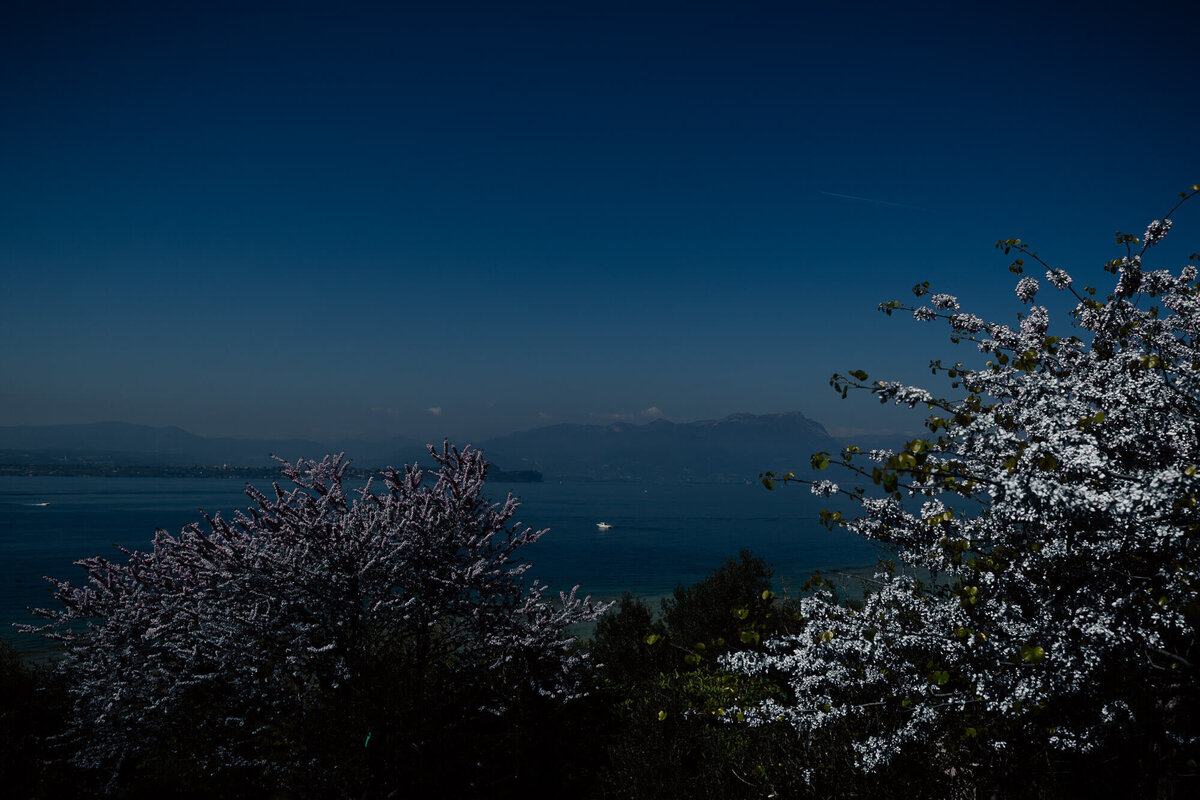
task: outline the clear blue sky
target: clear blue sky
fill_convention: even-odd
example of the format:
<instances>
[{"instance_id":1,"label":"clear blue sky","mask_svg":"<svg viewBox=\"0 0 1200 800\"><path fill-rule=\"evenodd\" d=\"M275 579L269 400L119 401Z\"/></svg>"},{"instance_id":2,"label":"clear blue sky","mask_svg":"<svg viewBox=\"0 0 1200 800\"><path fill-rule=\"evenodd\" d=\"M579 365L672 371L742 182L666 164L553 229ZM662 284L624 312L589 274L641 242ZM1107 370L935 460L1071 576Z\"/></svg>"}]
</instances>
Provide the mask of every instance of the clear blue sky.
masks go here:
<instances>
[{"instance_id":1,"label":"clear blue sky","mask_svg":"<svg viewBox=\"0 0 1200 800\"><path fill-rule=\"evenodd\" d=\"M943 329L880 315L874 307L927 279L983 317L1009 321L1019 308L996 238L1020 235L1083 282L1102 283L1115 229L1137 232L1200 175L1200 92L1196 87L1197 5L951 3L842 4L837 10L796 2L60 3L5 3L0 25L0 425L120 420L242 436L403 432L464 440L548 423L662 415L676 421L797 409L839 431L913 426L865 398L841 402L826 385L832 371L864 368L874 376L926 382L928 359L955 355ZM1173 267L1200 245L1200 206L1182 212L1173 237Z\"/></svg>"}]
</instances>

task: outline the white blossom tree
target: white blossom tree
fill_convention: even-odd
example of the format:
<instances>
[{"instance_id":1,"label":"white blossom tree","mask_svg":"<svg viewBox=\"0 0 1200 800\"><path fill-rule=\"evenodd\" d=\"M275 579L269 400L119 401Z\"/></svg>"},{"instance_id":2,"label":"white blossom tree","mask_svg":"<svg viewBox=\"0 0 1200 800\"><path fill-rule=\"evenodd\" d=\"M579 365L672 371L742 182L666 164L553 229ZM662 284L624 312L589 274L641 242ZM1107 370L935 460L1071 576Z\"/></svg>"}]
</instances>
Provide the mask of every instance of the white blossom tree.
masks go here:
<instances>
[{"instance_id":1,"label":"white blossom tree","mask_svg":"<svg viewBox=\"0 0 1200 800\"><path fill-rule=\"evenodd\" d=\"M870 379L862 370L832 378L834 390L864 389L886 402L930 408L927 437L914 439L899 451L816 453L811 460L817 470L836 462L873 491L767 473L763 482L806 482L817 495L849 497L862 505L857 519L825 511L824 520L890 547L902 566L878 571L862 604L838 604L828 590L803 599L797 632L771 641L766 652L734 652L724 659L728 668L775 677L789 687L789 699L738 710L754 724L785 722L808 734L840 728L851 733L857 765L870 771L918 750L947 756L946 767L994 769L1013 751L1085 755L1122 742L1138 750L1139 768L1184 774L1196 772L1198 722L1197 627L1200 615L1200 291L1195 262L1174 271L1150 269L1143 259L1171 228L1171 213L1147 226L1144 237L1117 234L1125 254L1105 266L1118 277L1112 293L1101 299L1015 238L998 242L1018 275L1034 261L1051 287L1075 296L1072 334L1052 335L1048 310L1035 304L1040 281L1024 274L1016 284L1017 299L1029 305L1016 329L962 312L955 297L913 287L928 305L881 304L883 312L910 310L918 321L945 320L954 342L970 341L983 353L981 366L930 364L964 394L950 401L921 388ZM1171 211L1200 191L1193 185Z\"/></svg>"},{"instance_id":2,"label":"white blossom tree","mask_svg":"<svg viewBox=\"0 0 1200 800\"><path fill-rule=\"evenodd\" d=\"M61 608L36 611L51 622L35 630L66 645L61 667L73 682L77 760L88 767L120 768L175 739L197 749L185 755L204 769L236 769L282 783L308 782L309 792L329 791L350 768L348 753L367 763L372 752L412 752L420 760L425 741L434 736L428 716L503 712L522 696L569 698L580 693L581 657L566 626L594 619L605 609L570 593L551 603L536 580L526 585L527 564L513 558L545 533L510 522L519 504L512 496L494 505L482 495L487 466L480 452L448 446L430 452L439 467L431 476L415 466L382 472L383 493L373 493L371 480L349 497L342 485L347 462L340 456L282 466L292 488L275 485L273 498L248 486L254 506L230 519L207 515L175 536L159 529L149 552L124 552L126 559L87 558L77 562L88 574L82 586L55 580ZM453 728L445 716L431 725ZM371 778L343 777L348 785Z\"/></svg>"}]
</instances>

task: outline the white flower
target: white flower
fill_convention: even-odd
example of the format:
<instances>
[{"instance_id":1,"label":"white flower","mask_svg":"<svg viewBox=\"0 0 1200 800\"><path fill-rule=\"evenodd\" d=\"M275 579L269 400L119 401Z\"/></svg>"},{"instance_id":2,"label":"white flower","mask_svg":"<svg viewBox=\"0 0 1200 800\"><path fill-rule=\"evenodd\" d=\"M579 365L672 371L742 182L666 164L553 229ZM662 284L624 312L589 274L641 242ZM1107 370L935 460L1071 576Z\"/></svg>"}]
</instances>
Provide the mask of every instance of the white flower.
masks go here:
<instances>
[{"instance_id":1,"label":"white flower","mask_svg":"<svg viewBox=\"0 0 1200 800\"><path fill-rule=\"evenodd\" d=\"M942 310L958 310L960 306L956 297L948 294L933 294L930 299L932 305L935 309Z\"/></svg>"},{"instance_id":2,"label":"white flower","mask_svg":"<svg viewBox=\"0 0 1200 800\"><path fill-rule=\"evenodd\" d=\"M1049 323L1049 316L1046 308L1039 306L1033 306L1021 323L1021 332L1028 335L1042 336L1046 333Z\"/></svg>"},{"instance_id":3,"label":"white flower","mask_svg":"<svg viewBox=\"0 0 1200 800\"><path fill-rule=\"evenodd\" d=\"M1052 268L1047 270L1046 276L1049 282L1057 289L1061 290L1067 288L1072 283L1072 279L1068 273L1061 269Z\"/></svg>"},{"instance_id":4,"label":"white flower","mask_svg":"<svg viewBox=\"0 0 1200 800\"><path fill-rule=\"evenodd\" d=\"M1023 277L1018 282L1016 288L1016 293L1020 301L1027 304L1032 302L1040 287L1036 279L1029 277Z\"/></svg>"},{"instance_id":5,"label":"white flower","mask_svg":"<svg viewBox=\"0 0 1200 800\"><path fill-rule=\"evenodd\" d=\"M1169 219L1163 220L1155 220L1150 223L1147 228L1144 235L1144 242L1147 247L1156 244L1164 238L1172 226L1173 221Z\"/></svg>"},{"instance_id":6,"label":"white flower","mask_svg":"<svg viewBox=\"0 0 1200 800\"><path fill-rule=\"evenodd\" d=\"M960 313L952 316L950 320L951 326L957 331L969 333L977 332L984 329L985 325L984 321L977 316L970 314Z\"/></svg>"},{"instance_id":7,"label":"white flower","mask_svg":"<svg viewBox=\"0 0 1200 800\"><path fill-rule=\"evenodd\" d=\"M838 489L838 485L828 480L822 480L814 483L810 487L813 494L823 497L830 497L837 493Z\"/></svg>"}]
</instances>

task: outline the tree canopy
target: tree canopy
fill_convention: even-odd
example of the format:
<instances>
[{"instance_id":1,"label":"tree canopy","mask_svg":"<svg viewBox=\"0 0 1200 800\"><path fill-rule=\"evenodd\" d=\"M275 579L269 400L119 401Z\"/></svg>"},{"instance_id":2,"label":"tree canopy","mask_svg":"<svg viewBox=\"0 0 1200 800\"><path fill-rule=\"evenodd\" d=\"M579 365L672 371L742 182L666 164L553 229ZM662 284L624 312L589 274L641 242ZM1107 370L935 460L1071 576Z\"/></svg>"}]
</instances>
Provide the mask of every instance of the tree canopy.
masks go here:
<instances>
[{"instance_id":1,"label":"tree canopy","mask_svg":"<svg viewBox=\"0 0 1200 800\"><path fill-rule=\"evenodd\" d=\"M230 519L212 515L174 535L158 530L150 552L123 551L126 559L83 558L87 583L56 582L62 607L37 611L50 622L37 630L66 644L61 669L71 679L77 763L120 771L169 751L201 772L239 770L278 785L306 786L309 794L360 792L362 784L385 785L406 764L435 759L440 737L484 716L501 716L521 698L571 698L581 693L587 675L568 625L595 619L605 609L570 593L548 601L543 585L523 579L529 565L514 558L546 532L510 524L518 501L489 502L482 494L487 465L479 451L446 447L429 450L438 467L432 474L414 466L382 472L383 493L374 493L371 480L351 497L342 486L348 462L340 456L282 465L291 489L274 484L273 497L248 486L254 506Z\"/></svg>"},{"instance_id":2,"label":"tree canopy","mask_svg":"<svg viewBox=\"0 0 1200 800\"><path fill-rule=\"evenodd\" d=\"M887 545L898 561L876 575L861 609L837 604L826 591L802 600L796 630L767 642L767 650L731 652L723 663L736 670L775 677L789 686L788 697L740 709L754 724L785 722L804 732L847 728L859 767L870 771L917 747L946 754L947 768L994 770L1020 752L1084 755L1131 742L1145 771L1196 772L1198 727L1197 624L1200 620L1200 294L1196 257L1176 271L1150 268L1151 249L1171 230L1173 212L1200 189L1193 185L1167 215L1148 224L1143 236L1116 235L1122 254L1104 266L1117 280L1107 296L1045 261L1020 239L1001 240L996 246L1014 258L1017 300L1028 306L1014 327L985 321L961 309L956 297L914 286L917 305L891 301L879 306L887 314L908 310L917 321L946 323L953 342L974 344L983 363L930 363L931 373L948 378L953 398L854 371L831 379L835 391L871 391L881 402L928 407L927 433L897 451L818 453L811 460L817 470L839 465L859 487L766 474L764 482L806 482L817 495L852 497L862 510L855 519L828 511L825 521ZM1033 266L1043 271L1047 285L1074 298L1070 332L1052 330L1049 310L1037 302L1042 283L1025 272Z\"/></svg>"}]
</instances>

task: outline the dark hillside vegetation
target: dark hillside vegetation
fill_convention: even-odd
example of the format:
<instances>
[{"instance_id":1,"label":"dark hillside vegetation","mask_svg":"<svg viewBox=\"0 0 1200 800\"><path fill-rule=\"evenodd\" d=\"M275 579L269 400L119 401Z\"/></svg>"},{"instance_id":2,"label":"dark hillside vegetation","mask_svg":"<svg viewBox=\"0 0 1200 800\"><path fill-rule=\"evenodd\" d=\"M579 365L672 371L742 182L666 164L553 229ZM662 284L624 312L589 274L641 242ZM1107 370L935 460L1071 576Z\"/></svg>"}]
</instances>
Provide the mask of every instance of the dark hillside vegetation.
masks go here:
<instances>
[{"instance_id":1,"label":"dark hillside vegetation","mask_svg":"<svg viewBox=\"0 0 1200 800\"><path fill-rule=\"evenodd\" d=\"M964 753L951 742L905 757L872 774L856 769L847 745L862 734L852 724L805 740L788 725L743 726L725 716L733 705L787 697L786 684L724 671L717 662L717 654L761 649L764 638L789 631L795 624L796 602L772 594L770 566L745 550L694 585L678 587L657 612L644 601L627 595L598 622L588 648L593 656L588 695L565 703L529 691L509 695L504 709L496 708L494 691L465 678L450 661L418 682L400 654L381 650L362 669L370 690L354 703L332 691L308 714L306 726L272 725L268 730L283 764L298 750L336 768L316 782L283 785L256 769L204 770L192 755L213 745L199 726L177 725L115 775L73 765L60 737L67 732L70 706L66 683L50 669L26 664L5 644L0 644L0 691L6 702L0 718L0 774L13 797L234 798L388 797L393 795L517 798L540 792L548 796L593 799L829 797L916 798L1094 798L1116 785L1138 794L1140 763L1118 749L1070 760L1048 752L1017 752L1011 773L981 776L955 767ZM220 714L225 700L213 693L194 697L190 714ZM1180 797L1165 783L1159 797Z\"/></svg>"}]
</instances>

